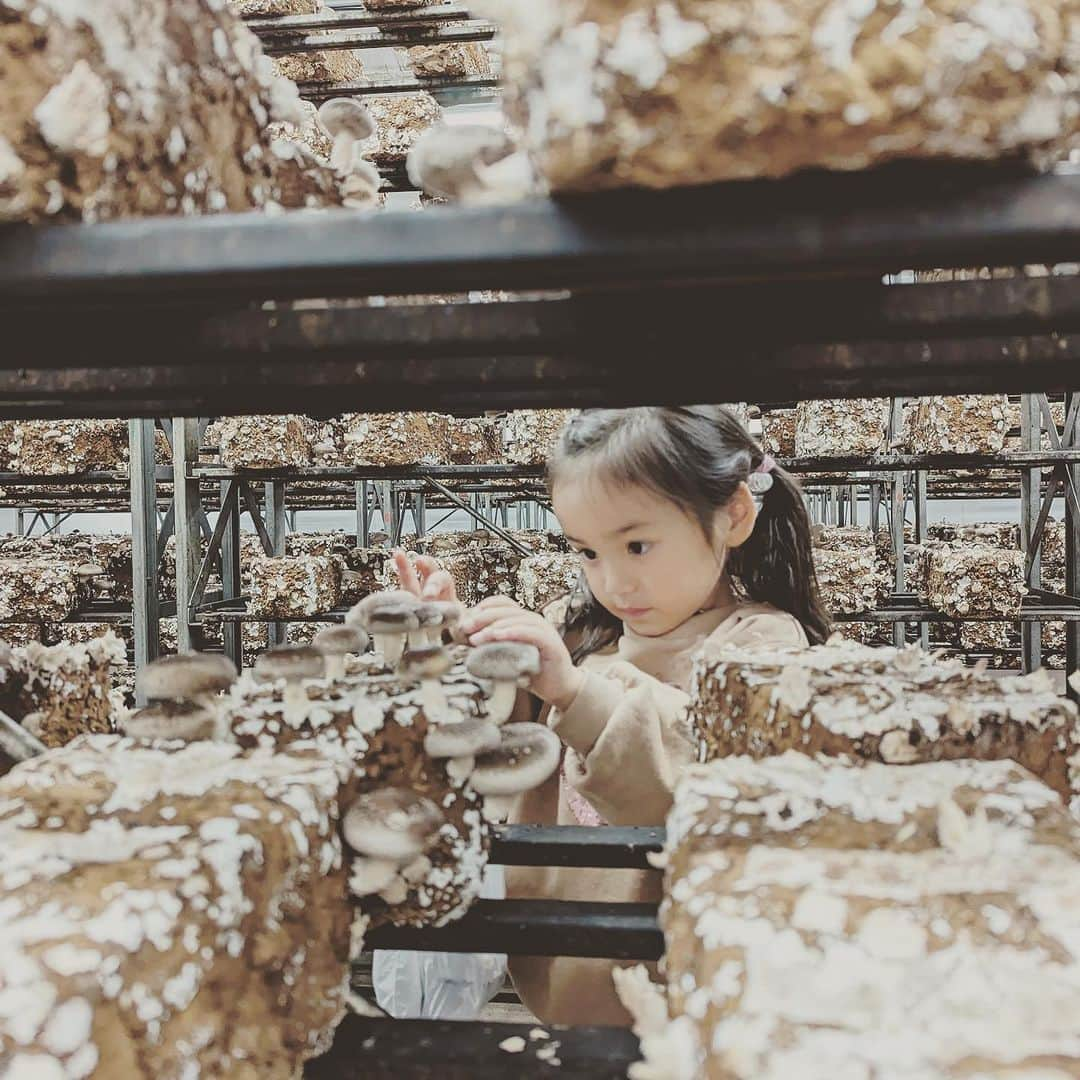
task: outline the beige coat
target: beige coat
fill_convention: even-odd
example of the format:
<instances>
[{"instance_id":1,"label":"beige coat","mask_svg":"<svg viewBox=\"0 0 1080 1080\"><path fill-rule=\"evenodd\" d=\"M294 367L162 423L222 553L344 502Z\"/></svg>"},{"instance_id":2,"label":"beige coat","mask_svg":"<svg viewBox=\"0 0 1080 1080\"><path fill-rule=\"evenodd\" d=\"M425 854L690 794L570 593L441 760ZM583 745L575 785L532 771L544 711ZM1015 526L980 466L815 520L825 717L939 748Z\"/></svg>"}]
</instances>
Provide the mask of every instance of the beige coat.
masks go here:
<instances>
[{"instance_id":1,"label":"beige coat","mask_svg":"<svg viewBox=\"0 0 1080 1080\"><path fill-rule=\"evenodd\" d=\"M791 616L766 605L747 604L699 613L662 638L647 638L627 630L615 646L586 658L581 667L588 674L579 694L564 714L543 710L547 720L566 745L565 769L567 781L611 825L659 826L665 822L678 772L694 759L694 751L686 710L693 657L707 637L714 642L806 645L807 640L801 625ZM629 1026L631 1020L614 993L611 971L617 962L569 957L510 957L510 974L523 1003L543 1022L551 1024L603 1024ZM616 902L659 902L663 875L655 871L563 868L507 867L507 893L509 897ZM519 797L509 818L515 823L578 825L557 772L544 785ZM522 694L514 719L526 719L536 700Z\"/></svg>"}]
</instances>

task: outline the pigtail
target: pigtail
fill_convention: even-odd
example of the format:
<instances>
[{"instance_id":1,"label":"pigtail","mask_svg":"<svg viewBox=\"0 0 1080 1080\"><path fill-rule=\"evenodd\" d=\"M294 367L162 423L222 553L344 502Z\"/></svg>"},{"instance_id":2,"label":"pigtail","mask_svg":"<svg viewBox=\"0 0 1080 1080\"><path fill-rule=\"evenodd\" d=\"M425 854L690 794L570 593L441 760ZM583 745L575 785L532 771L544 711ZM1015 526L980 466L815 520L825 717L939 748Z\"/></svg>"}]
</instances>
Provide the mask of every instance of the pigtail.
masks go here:
<instances>
[{"instance_id":1,"label":"pigtail","mask_svg":"<svg viewBox=\"0 0 1080 1080\"><path fill-rule=\"evenodd\" d=\"M729 569L751 600L769 604L794 616L802 625L811 644L821 644L831 633L829 618L820 599L812 551L810 522L798 481L776 464L770 469L773 485L763 494L755 527L747 541L729 553Z\"/></svg>"}]
</instances>

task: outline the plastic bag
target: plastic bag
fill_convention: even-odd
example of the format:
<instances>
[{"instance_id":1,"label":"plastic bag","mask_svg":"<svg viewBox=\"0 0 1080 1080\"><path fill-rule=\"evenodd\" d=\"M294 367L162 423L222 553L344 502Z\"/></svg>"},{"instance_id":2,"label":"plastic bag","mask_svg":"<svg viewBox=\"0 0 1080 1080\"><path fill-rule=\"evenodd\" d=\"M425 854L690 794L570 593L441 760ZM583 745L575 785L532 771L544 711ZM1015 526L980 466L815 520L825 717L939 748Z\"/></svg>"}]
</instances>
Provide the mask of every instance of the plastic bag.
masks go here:
<instances>
[{"instance_id":1,"label":"plastic bag","mask_svg":"<svg viewBox=\"0 0 1080 1080\"><path fill-rule=\"evenodd\" d=\"M480 954L385 950L375 950L373 957L373 985L377 1003L391 1016L402 1019L474 1020L502 987L507 969L506 954ZM479 896L488 899L503 899L506 893L502 867L489 865L485 869Z\"/></svg>"}]
</instances>

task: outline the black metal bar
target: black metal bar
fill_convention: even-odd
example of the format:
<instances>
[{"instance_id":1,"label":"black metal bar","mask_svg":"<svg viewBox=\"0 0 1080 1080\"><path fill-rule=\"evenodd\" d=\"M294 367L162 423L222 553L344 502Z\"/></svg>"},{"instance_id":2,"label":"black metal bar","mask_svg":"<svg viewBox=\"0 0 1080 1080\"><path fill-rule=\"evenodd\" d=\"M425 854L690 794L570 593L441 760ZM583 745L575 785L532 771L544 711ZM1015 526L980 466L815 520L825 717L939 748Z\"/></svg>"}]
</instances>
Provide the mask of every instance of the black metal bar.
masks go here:
<instances>
[{"instance_id":1,"label":"black metal bar","mask_svg":"<svg viewBox=\"0 0 1080 1080\"><path fill-rule=\"evenodd\" d=\"M267 529L257 500L250 483L246 480L240 482L240 492L265 554L271 557L274 553L274 544Z\"/></svg>"},{"instance_id":2,"label":"black metal bar","mask_svg":"<svg viewBox=\"0 0 1080 1080\"><path fill-rule=\"evenodd\" d=\"M663 937L656 920L656 905L536 900L478 900L462 918L444 927L423 929L380 927L365 935L366 948L464 952L490 952L517 955L601 957L617 959L658 960L663 952Z\"/></svg>"},{"instance_id":3,"label":"black metal bar","mask_svg":"<svg viewBox=\"0 0 1080 1080\"><path fill-rule=\"evenodd\" d=\"M440 480L471 479L534 479L543 477L544 466L503 464L493 465L419 465L403 466L323 467L318 466L284 469L245 470L237 471L218 465L198 465L191 470L191 476L205 479L222 480L237 478L251 483L282 479L287 480L290 484L331 480L350 482L358 480L413 480L421 483L433 476ZM1074 460L1080 461L1080 450Z\"/></svg>"},{"instance_id":4,"label":"black metal bar","mask_svg":"<svg viewBox=\"0 0 1080 1080\"><path fill-rule=\"evenodd\" d=\"M547 1078L565 1080L624 1080L631 1064L641 1058L638 1040L629 1029L609 1027L554 1027L529 1024L472 1023L364 1018L350 1013L338 1027L332 1049L323 1056L306 1063L304 1080L493 1080ZM521 1039L523 1050L512 1054L500 1045L510 1039Z\"/></svg>"},{"instance_id":5,"label":"black metal bar","mask_svg":"<svg viewBox=\"0 0 1080 1080\"><path fill-rule=\"evenodd\" d=\"M496 28L492 23L479 20L462 20L451 24L405 27L398 29L384 29L370 27L334 30L308 34L299 34L285 38L276 35L265 37L262 44L264 53L271 56L320 51L373 49L378 48L407 47L420 44L429 45L490 41L496 36Z\"/></svg>"},{"instance_id":6,"label":"black metal bar","mask_svg":"<svg viewBox=\"0 0 1080 1080\"><path fill-rule=\"evenodd\" d=\"M519 540L488 517L478 511L435 478L429 473L426 478L427 483L449 501L473 517L479 525L490 530L520 554L527 557L534 554L533 550Z\"/></svg>"},{"instance_id":7,"label":"black metal bar","mask_svg":"<svg viewBox=\"0 0 1080 1080\"><path fill-rule=\"evenodd\" d=\"M350 14L347 9L337 9L337 13L329 15L301 15L270 17L256 17L244 19L246 27L261 38L331 29L354 29L364 27L403 27L415 24L430 24L470 18L466 8L450 4L435 4L428 6L399 11L369 12L362 9Z\"/></svg>"},{"instance_id":8,"label":"black metal bar","mask_svg":"<svg viewBox=\"0 0 1080 1080\"><path fill-rule=\"evenodd\" d=\"M206 588L212 569L219 560L221 543L231 516L240 513L236 496L240 481L230 480L214 530L209 542L207 551L202 559L194 584L191 596L187 598L177 596L178 610L182 615L186 607L190 614L194 614L201 606Z\"/></svg>"},{"instance_id":9,"label":"black metal bar","mask_svg":"<svg viewBox=\"0 0 1080 1080\"><path fill-rule=\"evenodd\" d=\"M864 173L802 175L782 181L748 181L667 192L622 191L521 203L503 208L440 208L422 215L402 211L373 216L331 210L317 216L240 214L51 227L9 226L0 231L0 299L47 297L53 303L94 295L172 296L196 289L215 297L326 296L368 292L386 294L656 282L705 276L735 278L883 272L906 268L1063 262L1075 257L1080 241L1080 174L1027 175L1018 169L896 167Z\"/></svg>"},{"instance_id":10,"label":"black metal bar","mask_svg":"<svg viewBox=\"0 0 1080 1080\"><path fill-rule=\"evenodd\" d=\"M662 851L665 838L665 829L657 827L597 827L518 825L505 825L495 828L490 856L491 863L515 866L558 866L654 869L646 856Z\"/></svg>"},{"instance_id":11,"label":"black metal bar","mask_svg":"<svg viewBox=\"0 0 1080 1080\"><path fill-rule=\"evenodd\" d=\"M367 97L419 92L423 91L436 94L452 91L478 92L484 90L493 90L499 86L499 81L495 78L477 75L447 77L418 77L393 81L380 81L363 80L332 84L311 82L299 82L298 86L301 96L310 101L317 102L339 97Z\"/></svg>"}]
</instances>

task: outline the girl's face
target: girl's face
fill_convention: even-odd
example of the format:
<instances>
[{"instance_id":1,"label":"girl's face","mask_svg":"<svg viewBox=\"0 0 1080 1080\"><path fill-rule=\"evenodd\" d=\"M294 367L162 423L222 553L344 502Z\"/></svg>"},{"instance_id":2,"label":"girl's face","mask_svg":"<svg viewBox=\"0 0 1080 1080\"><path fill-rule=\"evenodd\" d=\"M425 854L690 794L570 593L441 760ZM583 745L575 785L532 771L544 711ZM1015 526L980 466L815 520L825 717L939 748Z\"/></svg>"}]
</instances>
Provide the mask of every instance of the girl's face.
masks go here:
<instances>
[{"instance_id":1,"label":"girl's face","mask_svg":"<svg viewBox=\"0 0 1080 1080\"><path fill-rule=\"evenodd\" d=\"M718 511L711 543L697 519L685 514L678 506L640 486L613 486L599 479L588 469L574 479L561 480L553 489L552 506L573 549L579 553L588 584L596 600L635 632L647 636L659 636L670 632L700 610L730 603L733 597L723 572L730 521L726 511Z\"/></svg>"}]
</instances>

